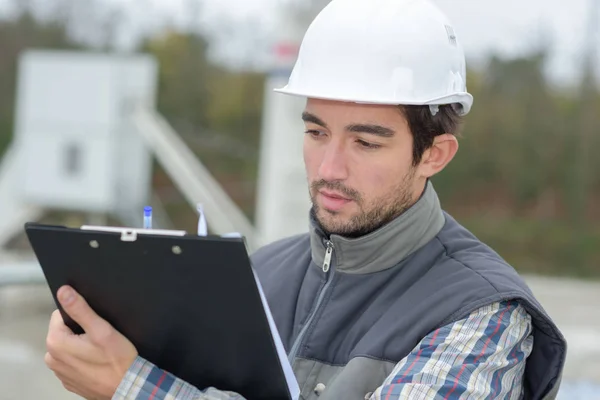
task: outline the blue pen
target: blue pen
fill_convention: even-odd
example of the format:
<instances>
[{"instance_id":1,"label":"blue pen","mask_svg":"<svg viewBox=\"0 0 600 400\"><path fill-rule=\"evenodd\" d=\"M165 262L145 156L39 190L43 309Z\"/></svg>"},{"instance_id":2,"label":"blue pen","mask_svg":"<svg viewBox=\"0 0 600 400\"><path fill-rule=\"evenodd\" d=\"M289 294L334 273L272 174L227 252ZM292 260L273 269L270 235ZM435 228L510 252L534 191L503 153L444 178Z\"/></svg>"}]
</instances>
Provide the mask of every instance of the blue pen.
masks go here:
<instances>
[{"instance_id":1,"label":"blue pen","mask_svg":"<svg viewBox=\"0 0 600 400\"><path fill-rule=\"evenodd\" d=\"M152 229L152 208L151 206L148 206L144 207L144 229Z\"/></svg>"}]
</instances>

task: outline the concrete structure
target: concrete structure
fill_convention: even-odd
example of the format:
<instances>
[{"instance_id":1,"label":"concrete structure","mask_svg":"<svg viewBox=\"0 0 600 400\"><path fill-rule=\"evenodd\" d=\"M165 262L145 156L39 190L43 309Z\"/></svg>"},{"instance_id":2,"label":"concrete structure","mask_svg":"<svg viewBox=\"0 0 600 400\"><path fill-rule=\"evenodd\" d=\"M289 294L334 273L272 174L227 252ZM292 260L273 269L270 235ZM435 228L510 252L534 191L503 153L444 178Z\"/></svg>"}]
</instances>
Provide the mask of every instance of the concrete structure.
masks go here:
<instances>
[{"instance_id":1,"label":"concrete structure","mask_svg":"<svg viewBox=\"0 0 600 400\"><path fill-rule=\"evenodd\" d=\"M168 220L159 203L153 200L151 181L153 156L159 162L195 211L197 203L202 203L210 231L215 234L238 232L245 236L250 251L261 244L252 224L167 122L155 109L157 66L153 58L146 55L113 55L71 51L29 50L20 57L14 140L0 161L0 252L12 238L23 232L23 223L39 220L47 211L81 212L90 216L87 225L102 225L109 215L125 226L142 227L142 208L150 203L155 209L156 221ZM4 268L0 274L0 285L43 281L40 267L28 262L18 265L13 260L11 268ZM170 229L171 226L154 226Z\"/></svg>"}]
</instances>

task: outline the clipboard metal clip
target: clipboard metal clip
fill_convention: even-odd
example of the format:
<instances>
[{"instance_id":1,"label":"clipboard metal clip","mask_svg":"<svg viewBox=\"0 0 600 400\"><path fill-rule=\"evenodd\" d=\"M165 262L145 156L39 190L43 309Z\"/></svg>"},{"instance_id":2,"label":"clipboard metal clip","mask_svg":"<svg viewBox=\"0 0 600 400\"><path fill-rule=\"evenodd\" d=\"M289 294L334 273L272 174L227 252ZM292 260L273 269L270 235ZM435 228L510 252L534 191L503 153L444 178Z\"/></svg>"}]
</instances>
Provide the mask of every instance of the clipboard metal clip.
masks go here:
<instances>
[{"instance_id":1,"label":"clipboard metal clip","mask_svg":"<svg viewBox=\"0 0 600 400\"><path fill-rule=\"evenodd\" d=\"M121 241L128 242L133 242L137 240L137 231L133 230L123 230L121 236Z\"/></svg>"}]
</instances>

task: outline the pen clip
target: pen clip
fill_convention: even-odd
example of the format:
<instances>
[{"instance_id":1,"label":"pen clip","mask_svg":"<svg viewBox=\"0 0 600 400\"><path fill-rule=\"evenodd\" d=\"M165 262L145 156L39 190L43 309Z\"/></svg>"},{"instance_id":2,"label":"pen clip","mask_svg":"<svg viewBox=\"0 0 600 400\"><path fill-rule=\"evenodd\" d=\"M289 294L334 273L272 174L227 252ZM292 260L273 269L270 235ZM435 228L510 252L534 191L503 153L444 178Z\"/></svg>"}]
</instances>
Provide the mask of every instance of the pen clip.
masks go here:
<instances>
[{"instance_id":1,"label":"pen clip","mask_svg":"<svg viewBox=\"0 0 600 400\"><path fill-rule=\"evenodd\" d=\"M202 203L198 203L197 206L197 210L199 214L198 226L197 231L198 236L207 236L207 224L203 209Z\"/></svg>"}]
</instances>

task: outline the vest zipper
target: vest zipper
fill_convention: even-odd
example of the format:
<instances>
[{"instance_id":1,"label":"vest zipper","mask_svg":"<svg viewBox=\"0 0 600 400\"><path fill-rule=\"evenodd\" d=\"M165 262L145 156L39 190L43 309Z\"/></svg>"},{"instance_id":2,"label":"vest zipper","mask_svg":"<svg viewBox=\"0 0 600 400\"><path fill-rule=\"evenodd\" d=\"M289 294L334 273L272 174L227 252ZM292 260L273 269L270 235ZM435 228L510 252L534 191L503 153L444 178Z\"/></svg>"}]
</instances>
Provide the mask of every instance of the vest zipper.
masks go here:
<instances>
[{"instance_id":1,"label":"vest zipper","mask_svg":"<svg viewBox=\"0 0 600 400\"><path fill-rule=\"evenodd\" d=\"M330 241L327 242L327 247L322 268L323 272L326 273L329 271L333 249L333 243Z\"/></svg>"},{"instance_id":2,"label":"vest zipper","mask_svg":"<svg viewBox=\"0 0 600 400\"><path fill-rule=\"evenodd\" d=\"M332 280L334 273L333 269L328 275L330 269L332 256L334 247L332 241L327 241L326 245L327 247L322 268L323 272L326 273L326 281L317 298L317 301L313 310L295 341L288 356L289 363L293 365L293 361L295 358L306 333L319 309Z\"/></svg>"}]
</instances>

